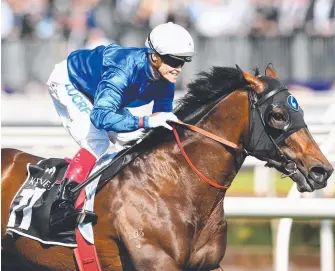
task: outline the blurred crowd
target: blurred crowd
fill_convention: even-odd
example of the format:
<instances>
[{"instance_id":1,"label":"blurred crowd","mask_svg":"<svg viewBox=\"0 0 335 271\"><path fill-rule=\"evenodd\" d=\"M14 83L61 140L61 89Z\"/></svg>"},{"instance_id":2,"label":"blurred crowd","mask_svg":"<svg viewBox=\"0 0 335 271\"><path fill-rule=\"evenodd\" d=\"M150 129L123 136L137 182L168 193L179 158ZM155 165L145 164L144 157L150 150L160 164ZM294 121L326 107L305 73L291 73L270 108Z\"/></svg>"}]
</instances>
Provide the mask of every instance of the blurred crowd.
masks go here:
<instances>
[{"instance_id":1,"label":"blurred crowd","mask_svg":"<svg viewBox=\"0 0 335 271\"><path fill-rule=\"evenodd\" d=\"M309 35L331 36L335 34L335 0L24 0L2 0L1 33L2 40L29 39L49 39L62 38L71 42L73 47L83 46L92 47L98 44L108 43L112 40L117 40L120 28L127 27L149 29L160 23L171 21L178 23L194 31L201 36L210 37L216 37L222 35L259 35L268 36L291 35L298 31L303 31Z\"/></svg>"},{"instance_id":2,"label":"blurred crowd","mask_svg":"<svg viewBox=\"0 0 335 271\"><path fill-rule=\"evenodd\" d=\"M283 78L288 79L311 78L333 80L335 55L333 50L335 42L335 0L1 0L2 79L1 90L6 93L27 92L45 89L45 83L54 65L65 58L71 51L82 48L94 48L99 45L106 45L115 41L124 46L142 47L150 29L159 24L171 21L182 25L188 29L196 39L197 59L187 66L178 87L183 88L196 71L207 68L211 65L231 65L236 62L249 68L253 65L264 65L270 61L275 62ZM270 42L275 36L275 43ZM306 63L302 67L299 63Z\"/></svg>"}]
</instances>

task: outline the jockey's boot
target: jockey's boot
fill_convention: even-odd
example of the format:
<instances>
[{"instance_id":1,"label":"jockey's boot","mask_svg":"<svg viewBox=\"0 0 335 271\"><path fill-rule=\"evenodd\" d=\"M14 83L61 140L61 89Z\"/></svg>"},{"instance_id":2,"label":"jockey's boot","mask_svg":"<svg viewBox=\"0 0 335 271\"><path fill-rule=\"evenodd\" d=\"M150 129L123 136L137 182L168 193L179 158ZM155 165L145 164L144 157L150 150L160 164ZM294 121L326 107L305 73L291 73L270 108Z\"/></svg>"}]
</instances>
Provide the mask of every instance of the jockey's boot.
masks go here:
<instances>
[{"instance_id":1,"label":"jockey's boot","mask_svg":"<svg viewBox=\"0 0 335 271\"><path fill-rule=\"evenodd\" d=\"M56 233L63 231L69 230L73 230L75 225L76 225L78 216L81 210L75 208L74 204L78 194L74 195L70 190L86 179L95 164L96 160L95 156L85 149L81 148L74 157L71 161L66 171L58 192L58 197L53 203L51 207L50 218L50 228L51 232Z\"/></svg>"}]
</instances>

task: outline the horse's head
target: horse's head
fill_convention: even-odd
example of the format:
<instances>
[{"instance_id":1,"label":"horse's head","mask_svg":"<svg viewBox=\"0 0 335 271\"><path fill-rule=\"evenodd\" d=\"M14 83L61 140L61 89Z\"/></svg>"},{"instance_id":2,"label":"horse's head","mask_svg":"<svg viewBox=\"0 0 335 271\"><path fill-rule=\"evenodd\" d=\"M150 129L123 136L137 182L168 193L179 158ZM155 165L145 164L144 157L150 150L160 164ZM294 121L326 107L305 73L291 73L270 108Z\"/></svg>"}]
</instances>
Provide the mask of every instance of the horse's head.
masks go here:
<instances>
[{"instance_id":1,"label":"horse's head","mask_svg":"<svg viewBox=\"0 0 335 271\"><path fill-rule=\"evenodd\" d=\"M324 188L327 184L327 180L334 170L311 135L305 123L303 111L294 96L290 94L287 88L278 80L276 72L273 66L270 63L266 68L264 76L254 75L241 71L248 84L254 90L249 93L250 110L248 140L245 144L246 150L252 155L260 159L268 162L267 165L275 168L291 178L297 183L297 187L300 192L311 192L317 189Z\"/></svg>"}]
</instances>

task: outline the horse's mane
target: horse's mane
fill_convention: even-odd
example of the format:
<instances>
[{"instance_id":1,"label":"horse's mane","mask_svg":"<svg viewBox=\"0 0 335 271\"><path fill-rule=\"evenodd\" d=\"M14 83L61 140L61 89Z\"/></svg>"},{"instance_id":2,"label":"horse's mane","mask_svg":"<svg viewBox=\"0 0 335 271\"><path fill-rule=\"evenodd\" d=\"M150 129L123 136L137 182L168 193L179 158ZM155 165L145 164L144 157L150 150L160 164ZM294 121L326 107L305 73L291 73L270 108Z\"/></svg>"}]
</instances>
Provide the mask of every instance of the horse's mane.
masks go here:
<instances>
[{"instance_id":1,"label":"horse's mane","mask_svg":"<svg viewBox=\"0 0 335 271\"><path fill-rule=\"evenodd\" d=\"M229 67L219 67L215 66L211 68L210 72L201 72L198 74L199 78L189 84L188 85L189 91L183 98L178 101L177 109L175 113L179 119L191 121L190 117L194 118L195 113L206 107L210 106L217 101L220 100L232 92L237 89L244 89L247 85L247 81L245 80L241 71L235 68Z\"/></svg>"},{"instance_id":2,"label":"horse's mane","mask_svg":"<svg viewBox=\"0 0 335 271\"><path fill-rule=\"evenodd\" d=\"M238 69L230 67L223 67L213 66L209 72L201 72L198 74L199 78L188 84L189 91L184 97L177 101L177 106L175 112L179 119L188 123L194 124L205 115L221 100L229 94L238 89L245 89L247 86L247 82L244 78L242 72ZM154 147L161 143L168 141L172 139L172 133L163 128L159 128L149 132L149 134L144 136L143 141L136 146L135 151L140 153L151 150ZM137 141L129 142L129 145L132 145Z\"/></svg>"}]
</instances>

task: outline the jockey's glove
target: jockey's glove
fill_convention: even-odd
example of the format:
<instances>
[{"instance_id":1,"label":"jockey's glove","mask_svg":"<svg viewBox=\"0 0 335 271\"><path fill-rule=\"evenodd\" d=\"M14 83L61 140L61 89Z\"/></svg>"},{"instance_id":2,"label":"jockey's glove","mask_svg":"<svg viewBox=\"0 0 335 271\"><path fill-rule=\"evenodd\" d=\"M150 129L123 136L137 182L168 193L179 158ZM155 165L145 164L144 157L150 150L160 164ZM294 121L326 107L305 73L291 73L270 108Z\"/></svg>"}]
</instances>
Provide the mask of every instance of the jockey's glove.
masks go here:
<instances>
[{"instance_id":1,"label":"jockey's glove","mask_svg":"<svg viewBox=\"0 0 335 271\"><path fill-rule=\"evenodd\" d=\"M157 113L148 117L144 117L144 128L149 128L164 127L170 130L174 129L166 122L169 121L174 122L178 122L178 119L176 115L171 112L160 112L158 113Z\"/></svg>"}]
</instances>

